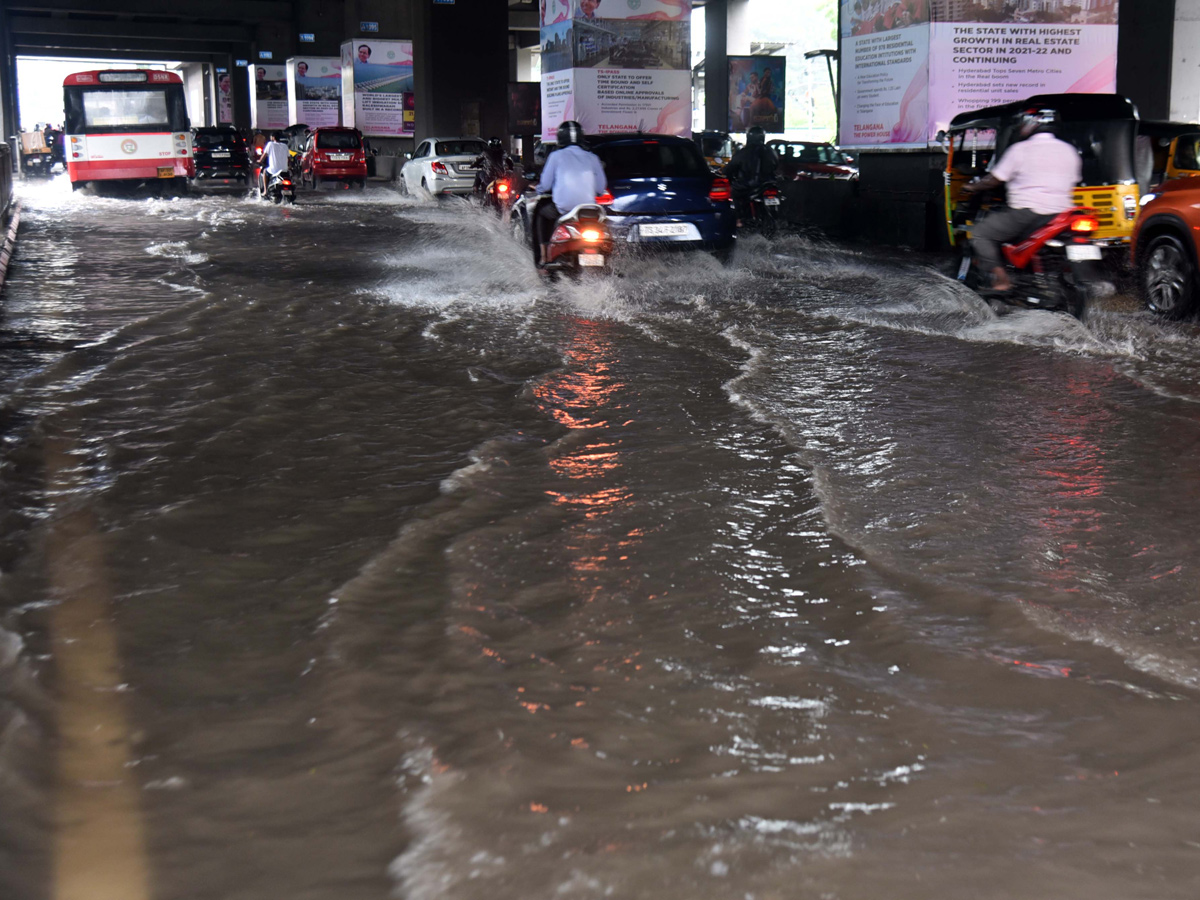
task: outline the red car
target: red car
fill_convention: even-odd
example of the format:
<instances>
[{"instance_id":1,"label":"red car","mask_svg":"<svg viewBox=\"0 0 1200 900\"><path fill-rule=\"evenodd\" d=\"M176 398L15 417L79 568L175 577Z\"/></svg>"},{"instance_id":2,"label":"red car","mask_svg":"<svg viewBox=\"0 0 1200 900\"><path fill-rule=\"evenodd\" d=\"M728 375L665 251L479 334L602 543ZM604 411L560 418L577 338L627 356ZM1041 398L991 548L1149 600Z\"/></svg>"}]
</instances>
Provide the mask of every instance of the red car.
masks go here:
<instances>
[{"instance_id":1,"label":"red car","mask_svg":"<svg viewBox=\"0 0 1200 900\"><path fill-rule=\"evenodd\" d=\"M334 182L340 187L346 188L353 186L358 189L364 188L367 175L367 165L361 132L354 128L340 127L318 127L310 132L304 146L300 166L302 183L317 188L323 183Z\"/></svg>"},{"instance_id":2,"label":"red car","mask_svg":"<svg viewBox=\"0 0 1200 900\"><path fill-rule=\"evenodd\" d=\"M831 144L824 142L791 141L776 139L767 143L779 159L779 176L785 181L812 179L858 180L859 170L852 158Z\"/></svg>"},{"instance_id":3,"label":"red car","mask_svg":"<svg viewBox=\"0 0 1200 900\"><path fill-rule=\"evenodd\" d=\"M1200 267L1197 263L1200 253L1196 238L1200 231L1200 178L1180 177L1166 182L1142 197L1142 206L1131 239L1131 259L1138 271L1138 280L1142 298L1150 310L1169 319L1183 318L1196 312ZM1200 134L1186 136L1200 146Z\"/></svg>"}]
</instances>

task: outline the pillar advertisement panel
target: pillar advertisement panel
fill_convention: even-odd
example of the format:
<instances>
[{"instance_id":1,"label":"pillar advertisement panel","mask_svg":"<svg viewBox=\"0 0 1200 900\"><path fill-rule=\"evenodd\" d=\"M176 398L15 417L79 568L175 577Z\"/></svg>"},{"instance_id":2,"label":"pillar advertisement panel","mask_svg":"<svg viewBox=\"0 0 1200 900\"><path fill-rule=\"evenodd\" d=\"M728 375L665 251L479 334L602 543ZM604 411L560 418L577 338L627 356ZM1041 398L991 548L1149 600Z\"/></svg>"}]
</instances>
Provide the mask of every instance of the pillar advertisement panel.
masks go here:
<instances>
[{"instance_id":1,"label":"pillar advertisement panel","mask_svg":"<svg viewBox=\"0 0 1200 900\"><path fill-rule=\"evenodd\" d=\"M893 0L889 2L840 1L840 47L842 79L840 143L847 146L925 147L960 112L1011 102L1042 93L1109 93L1115 91L1118 0L1067 3L1063 0L1018 0L969 3L950 0Z\"/></svg>"},{"instance_id":2,"label":"pillar advertisement panel","mask_svg":"<svg viewBox=\"0 0 1200 900\"><path fill-rule=\"evenodd\" d=\"M637 131L666 134L691 134L690 18L691 0L545 0L541 7L542 67L542 139L553 141L557 127L565 118L579 121L588 134Z\"/></svg>"},{"instance_id":3,"label":"pillar advertisement panel","mask_svg":"<svg viewBox=\"0 0 1200 900\"><path fill-rule=\"evenodd\" d=\"M251 68L253 76L250 80L251 95L251 125L255 130L268 131L287 128L288 124L288 108L286 82L286 66L276 64L259 64Z\"/></svg>"},{"instance_id":4,"label":"pillar advertisement panel","mask_svg":"<svg viewBox=\"0 0 1200 900\"><path fill-rule=\"evenodd\" d=\"M341 96L342 82L340 59L321 57L294 57L287 60L289 124L305 124L312 128L340 125L341 117Z\"/></svg>"},{"instance_id":5,"label":"pillar advertisement panel","mask_svg":"<svg viewBox=\"0 0 1200 900\"><path fill-rule=\"evenodd\" d=\"M217 72L217 115L216 120L218 124L232 124L233 118L232 77L229 71Z\"/></svg>"},{"instance_id":6,"label":"pillar advertisement panel","mask_svg":"<svg viewBox=\"0 0 1200 900\"><path fill-rule=\"evenodd\" d=\"M763 56L729 56L729 112L728 131L734 133L746 132L750 127L758 126L768 133L780 133L784 132L786 87L786 58Z\"/></svg>"},{"instance_id":7,"label":"pillar advertisement panel","mask_svg":"<svg viewBox=\"0 0 1200 900\"><path fill-rule=\"evenodd\" d=\"M367 136L398 137L411 137L415 132L414 83L413 76L413 43L409 41L360 39L341 44L342 88L342 119L345 126L356 127Z\"/></svg>"}]
</instances>

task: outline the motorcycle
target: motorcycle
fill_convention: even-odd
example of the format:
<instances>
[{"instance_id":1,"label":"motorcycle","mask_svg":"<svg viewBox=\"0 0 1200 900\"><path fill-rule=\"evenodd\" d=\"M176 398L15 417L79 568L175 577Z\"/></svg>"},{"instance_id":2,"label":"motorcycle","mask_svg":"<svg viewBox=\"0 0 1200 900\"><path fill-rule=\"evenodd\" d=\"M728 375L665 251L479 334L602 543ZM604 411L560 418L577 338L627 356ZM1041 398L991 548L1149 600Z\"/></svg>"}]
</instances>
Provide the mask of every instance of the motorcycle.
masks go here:
<instances>
[{"instance_id":1,"label":"motorcycle","mask_svg":"<svg viewBox=\"0 0 1200 900\"><path fill-rule=\"evenodd\" d=\"M781 194L775 182L766 182L754 189L740 206L740 228L749 231L756 231L766 238L770 238L777 234L781 203Z\"/></svg>"},{"instance_id":2,"label":"motorcycle","mask_svg":"<svg viewBox=\"0 0 1200 900\"><path fill-rule=\"evenodd\" d=\"M963 253L956 278L982 296L997 311L1010 307L1066 312L1081 321L1085 316L1091 291L1103 281L1100 274L1102 251L1096 236L1101 224L1089 208L1078 207L1056 215L1013 241L1002 246L1002 257L1013 288L1006 291L988 290L982 287L983 275L975 264L970 241L963 242Z\"/></svg>"},{"instance_id":3,"label":"motorcycle","mask_svg":"<svg viewBox=\"0 0 1200 900\"><path fill-rule=\"evenodd\" d=\"M268 200L276 204L285 203L291 204L295 202L296 193L295 184L289 173L287 174L268 175L268 180L264 188L260 189L260 195L263 199Z\"/></svg>"},{"instance_id":4,"label":"motorcycle","mask_svg":"<svg viewBox=\"0 0 1200 900\"><path fill-rule=\"evenodd\" d=\"M558 217L551 234L546 257L541 268L552 276L564 274L574 278L580 277L584 271L603 272L611 268L611 256L614 245L612 234L606 223L607 213L599 204L582 204ZM521 198L514 207L512 221L515 236L532 249L534 237L532 225L534 213L539 196L531 194Z\"/></svg>"},{"instance_id":5,"label":"motorcycle","mask_svg":"<svg viewBox=\"0 0 1200 900\"><path fill-rule=\"evenodd\" d=\"M482 202L485 209L494 209L501 217L505 214L516 199L516 193L515 179L510 172L496 177L485 186L482 193Z\"/></svg>"}]
</instances>

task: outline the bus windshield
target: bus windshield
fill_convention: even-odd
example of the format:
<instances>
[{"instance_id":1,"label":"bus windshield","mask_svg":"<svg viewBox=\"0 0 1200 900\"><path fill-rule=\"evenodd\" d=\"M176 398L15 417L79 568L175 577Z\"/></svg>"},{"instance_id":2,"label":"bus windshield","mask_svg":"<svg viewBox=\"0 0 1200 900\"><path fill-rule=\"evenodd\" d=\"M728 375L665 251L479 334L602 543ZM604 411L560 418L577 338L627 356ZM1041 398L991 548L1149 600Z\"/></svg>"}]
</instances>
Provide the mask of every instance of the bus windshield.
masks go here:
<instances>
[{"instance_id":1,"label":"bus windshield","mask_svg":"<svg viewBox=\"0 0 1200 900\"><path fill-rule=\"evenodd\" d=\"M66 129L68 133L142 132L149 131L184 131L190 127L185 106L182 85L170 85L140 88L122 85L111 87L73 86L64 89L64 104L66 116Z\"/></svg>"}]
</instances>

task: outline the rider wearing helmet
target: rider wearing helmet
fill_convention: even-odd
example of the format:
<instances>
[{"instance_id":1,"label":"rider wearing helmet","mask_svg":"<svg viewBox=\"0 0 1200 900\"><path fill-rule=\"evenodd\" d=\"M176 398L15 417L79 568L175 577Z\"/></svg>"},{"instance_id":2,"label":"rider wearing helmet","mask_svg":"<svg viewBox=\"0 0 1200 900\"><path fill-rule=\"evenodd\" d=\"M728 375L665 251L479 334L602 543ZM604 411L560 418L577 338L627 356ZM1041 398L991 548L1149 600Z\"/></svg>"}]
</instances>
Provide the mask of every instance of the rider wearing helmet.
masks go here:
<instances>
[{"instance_id":1,"label":"rider wearing helmet","mask_svg":"<svg viewBox=\"0 0 1200 900\"><path fill-rule=\"evenodd\" d=\"M260 172L260 192L265 193L269 177L285 173L289 171L289 153L283 132L275 132L272 136L270 141L265 144L259 156Z\"/></svg>"},{"instance_id":2,"label":"rider wearing helmet","mask_svg":"<svg viewBox=\"0 0 1200 900\"><path fill-rule=\"evenodd\" d=\"M761 126L752 126L747 132L747 144L736 152L725 167L724 172L731 182L732 193L740 224L745 212L748 201L752 194L766 183L775 180L779 161L773 150L765 145L765 132Z\"/></svg>"},{"instance_id":3,"label":"rider wearing helmet","mask_svg":"<svg viewBox=\"0 0 1200 900\"><path fill-rule=\"evenodd\" d=\"M595 204L597 196L607 191L607 181L600 159L582 146L583 130L577 121L565 121L559 127L557 133L557 149L549 156L540 178L539 189L544 196L538 201L533 218L535 262L540 266L546 257L554 225L559 216L582 204Z\"/></svg>"},{"instance_id":4,"label":"rider wearing helmet","mask_svg":"<svg viewBox=\"0 0 1200 900\"><path fill-rule=\"evenodd\" d=\"M477 171L474 188L475 193L480 193L496 178L513 171L514 163L510 156L505 152L503 142L497 137L491 137L487 143L486 151L473 161Z\"/></svg>"},{"instance_id":5,"label":"rider wearing helmet","mask_svg":"<svg viewBox=\"0 0 1200 900\"><path fill-rule=\"evenodd\" d=\"M1053 110L1031 108L1022 114L1019 133L1021 140L1008 148L986 177L963 187L969 193L978 193L1007 184L1007 206L991 211L979 223L972 234L972 245L980 267L992 275L992 289L999 291L1011 290L1012 285L1002 263L1000 247L1047 222L1054 216L1074 207L1073 192L1082 175L1082 161L1076 147L1054 136L1059 115Z\"/></svg>"}]
</instances>

